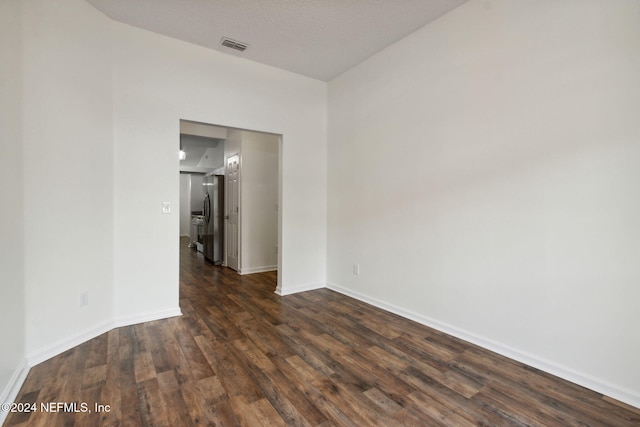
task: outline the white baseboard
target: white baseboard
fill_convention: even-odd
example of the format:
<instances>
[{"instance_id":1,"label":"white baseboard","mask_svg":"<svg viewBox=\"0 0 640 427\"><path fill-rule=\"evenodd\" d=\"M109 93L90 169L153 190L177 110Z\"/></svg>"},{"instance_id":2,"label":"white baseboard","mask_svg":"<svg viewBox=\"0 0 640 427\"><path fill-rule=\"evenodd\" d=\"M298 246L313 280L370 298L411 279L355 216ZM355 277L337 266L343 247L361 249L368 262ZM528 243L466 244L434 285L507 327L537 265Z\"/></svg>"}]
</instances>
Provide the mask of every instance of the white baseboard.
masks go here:
<instances>
[{"instance_id":1,"label":"white baseboard","mask_svg":"<svg viewBox=\"0 0 640 427\"><path fill-rule=\"evenodd\" d=\"M176 306L176 308L167 309L154 312L150 312L138 315L126 316L120 317L115 319L113 328L128 326L136 324L169 318L183 315L182 314L180 308Z\"/></svg>"},{"instance_id":2,"label":"white baseboard","mask_svg":"<svg viewBox=\"0 0 640 427\"><path fill-rule=\"evenodd\" d=\"M237 272L240 273L238 274L243 275L257 273L272 271L276 271L278 269L278 265L272 265L270 266L263 266L257 267L243 268Z\"/></svg>"},{"instance_id":3,"label":"white baseboard","mask_svg":"<svg viewBox=\"0 0 640 427\"><path fill-rule=\"evenodd\" d=\"M283 296L307 291L319 289L327 287L325 283L311 283L313 284L308 284L291 287L287 287L283 289L280 285L276 288L275 293L281 296Z\"/></svg>"},{"instance_id":4,"label":"white baseboard","mask_svg":"<svg viewBox=\"0 0 640 427\"><path fill-rule=\"evenodd\" d=\"M499 354L556 376L640 409L640 396L637 392L614 385L600 379L573 370L559 364L519 350L436 320L351 290L332 283L327 283L327 288L385 310L437 330L474 344Z\"/></svg>"},{"instance_id":5,"label":"white baseboard","mask_svg":"<svg viewBox=\"0 0 640 427\"><path fill-rule=\"evenodd\" d=\"M31 367L43 362L72 348L98 336L108 331L114 327L112 322L108 321L83 331L73 336L65 338L27 355L27 364Z\"/></svg>"},{"instance_id":6,"label":"white baseboard","mask_svg":"<svg viewBox=\"0 0 640 427\"><path fill-rule=\"evenodd\" d=\"M27 366L33 366L43 362L74 347L98 336L115 328L181 315L180 308L174 308L160 311L146 313L138 315L121 317L95 326L71 337L66 338L35 352L27 355Z\"/></svg>"},{"instance_id":7,"label":"white baseboard","mask_svg":"<svg viewBox=\"0 0 640 427\"><path fill-rule=\"evenodd\" d=\"M8 383L0 396L0 403L9 403L14 402L27 376L30 369L25 358L23 359L14 371ZM9 413L5 411L0 411L0 425L3 424Z\"/></svg>"}]
</instances>

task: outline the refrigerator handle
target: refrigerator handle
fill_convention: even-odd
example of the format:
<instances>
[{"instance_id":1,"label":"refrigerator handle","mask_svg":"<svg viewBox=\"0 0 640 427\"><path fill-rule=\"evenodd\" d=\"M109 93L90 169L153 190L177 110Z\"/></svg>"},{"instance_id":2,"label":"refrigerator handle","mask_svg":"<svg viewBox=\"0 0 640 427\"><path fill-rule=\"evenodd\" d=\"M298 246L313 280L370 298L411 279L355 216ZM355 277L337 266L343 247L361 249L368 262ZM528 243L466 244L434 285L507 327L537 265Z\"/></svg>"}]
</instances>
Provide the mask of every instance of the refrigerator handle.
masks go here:
<instances>
[{"instance_id":1,"label":"refrigerator handle","mask_svg":"<svg viewBox=\"0 0 640 427\"><path fill-rule=\"evenodd\" d=\"M203 215L206 220L206 199L207 195L205 193L205 198L203 200Z\"/></svg>"},{"instance_id":2,"label":"refrigerator handle","mask_svg":"<svg viewBox=\"0 0 640 427\"><path fill-rule=\"evenodd\" d=\"M205 217L206 222L209 223L210 221L211 203L209 194L207 193L205 197L203 209Z\"/></svg>"}]
</instances>

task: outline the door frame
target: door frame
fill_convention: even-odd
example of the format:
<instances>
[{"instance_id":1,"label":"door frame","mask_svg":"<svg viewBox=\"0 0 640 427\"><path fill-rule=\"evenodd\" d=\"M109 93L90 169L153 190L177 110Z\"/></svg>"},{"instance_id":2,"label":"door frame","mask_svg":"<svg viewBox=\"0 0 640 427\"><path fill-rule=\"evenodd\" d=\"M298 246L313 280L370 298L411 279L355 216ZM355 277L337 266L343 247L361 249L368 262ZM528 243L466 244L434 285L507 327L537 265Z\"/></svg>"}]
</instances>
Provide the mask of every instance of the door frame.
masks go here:
<instances>
[{"instance_id":1,"label":"door frame","mask_svg":"<svg viewBox=\"0 0 640 427\"><path fill-rule=\"evenodd\" d=\"M277 243L278 247L277 254L277 285L273 292L278 293L277 290L282 288L283 274L282 262L283 246L283 204L286 202L283 193L283 176L284 164L283 153L284 133L248 128L240 128L222 124L218 124L214 122L205 122L198 120L193 120L186 118L178 118L178 130L180 121L184 121L223 128L237 130L269 134L277 136L278 140L278 181L277 186L278 190L277 201L277 224L278 228L277 235ZM225 253L223 259L225 267L226 265L226 250L227 238L225 234L224 241ZM242 159L240 155L239 163L240 165L240 175L242 168ZM242 225L240 220L238 227L241 230ZM179 173L179 159L177 162ZM226 156L225 158L225 171L226 169ZM178 172L178 180L180 175ZM239 203L241 205L241 197ZM240 205L240 210L243 208Z\"/></svg>"},{"instance_id":2,"label":"door frame","mask_svg":"<svg viewBox=\"0 0 640 427\"><path fill-rule=\"evenodd\" d=\"M224 253L223 262L225 266L231 268L229 265L228 252L228 244L230 240L230 233L228 233L229 209L230 208L229 197L231 195L231 191L229 191L230 181L227 176L228 162L230 158L237 157L238 159L238 175L237 179L238 183L237 196L237 210L236 214L237 240L236 244L237 254L237 265L235 271L240 273L241 257L242 252L241 249L242 242L241 235L242 237L241 229L242 225L241 216L242 209L241 180L242 170L240 153L236 153L224 158L225 167L225 191L224 195L225 201L225 212L224 235Z\"/></svg>"}]
</instances>

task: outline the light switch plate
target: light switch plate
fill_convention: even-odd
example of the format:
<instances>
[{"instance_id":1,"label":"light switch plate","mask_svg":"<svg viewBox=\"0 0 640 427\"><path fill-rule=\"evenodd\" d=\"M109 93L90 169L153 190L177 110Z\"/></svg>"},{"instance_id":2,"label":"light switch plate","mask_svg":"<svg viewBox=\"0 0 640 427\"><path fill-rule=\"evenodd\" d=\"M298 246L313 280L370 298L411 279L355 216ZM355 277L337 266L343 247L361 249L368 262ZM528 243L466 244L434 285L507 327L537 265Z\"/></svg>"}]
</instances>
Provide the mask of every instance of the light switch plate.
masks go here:
<instances>
[{"instance_id":1,"label":"light switch plate","mask_svg":"<svg viewBox=\"0 0 640 427\"><path fill-rule=\"evenodd\" d=\"M170 214L171 212L171 203L169 202L162 202L162 213L165 214Z\"/></svg>"}]
</instances>

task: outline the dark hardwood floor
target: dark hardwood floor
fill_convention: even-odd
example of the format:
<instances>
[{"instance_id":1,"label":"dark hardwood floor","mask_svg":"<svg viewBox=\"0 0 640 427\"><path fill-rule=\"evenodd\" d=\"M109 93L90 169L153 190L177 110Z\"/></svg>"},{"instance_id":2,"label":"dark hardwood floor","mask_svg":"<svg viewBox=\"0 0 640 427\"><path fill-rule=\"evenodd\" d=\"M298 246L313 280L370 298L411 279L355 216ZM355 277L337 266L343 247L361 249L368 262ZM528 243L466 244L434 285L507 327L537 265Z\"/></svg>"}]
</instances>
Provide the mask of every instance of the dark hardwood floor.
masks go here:
<instances>
[{"instance_id":1,"label":"dark hardwood floor","mask_svg":"<svg viewBox=\"0 0 640 427\"><path fill-rule=\"evenodd\" d=\"M616 402L601 395L389 313L326 289L282 297L275 295L276 274L266 273L241 276L226 268L211 266L183 243L181 254L180 303L184 316L115 329L32 368L16 401L37 405L37 412L10 413L5 426L190 426L195 425L392 426L462 426L466 425L515 426L640 426L640 410ZM52 402L75 403L78 407L57 408L58 412L44 412L41 405ZM96 404L106 405L97 413Z\"/></svg>"}]
</instances>

